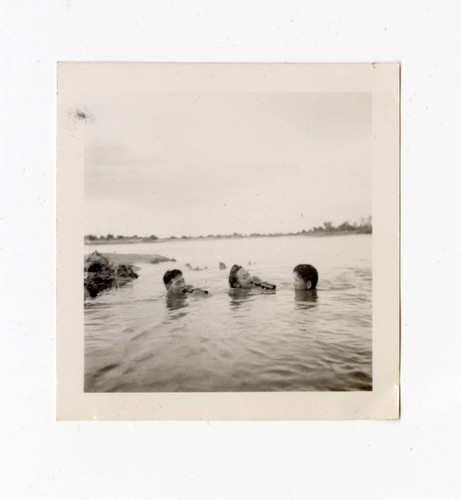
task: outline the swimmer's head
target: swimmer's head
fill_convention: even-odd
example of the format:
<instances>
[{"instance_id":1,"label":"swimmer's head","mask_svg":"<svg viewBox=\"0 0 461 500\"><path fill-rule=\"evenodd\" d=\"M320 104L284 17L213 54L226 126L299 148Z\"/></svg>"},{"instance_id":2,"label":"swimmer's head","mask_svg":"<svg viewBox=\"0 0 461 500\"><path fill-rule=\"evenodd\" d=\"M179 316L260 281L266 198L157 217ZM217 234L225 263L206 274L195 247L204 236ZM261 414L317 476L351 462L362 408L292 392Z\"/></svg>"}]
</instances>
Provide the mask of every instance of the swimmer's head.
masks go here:
<instances>
[{"instance_id":1,"label":"swimmer's head","mask_svg":"<svg viewBox=\"0 0 461 500\"><path fill-rule=\"evenodd\" d=\"M316 269L312 265L306 264L300 264L295 267L293 271L294 285L295 289L300 290L311 290L315 289L318 281L318 273Z\"/></svg>"},{"instance_id":2,"label":"swimmer's head","mask_svg":"<svg viewBox=\"0 0 461 500\"><path fill-rule=\"evenodd\" d=\"M229 278L229 284L231 288L240 288L247 289L252 287L252 283L250 274L242 267L238 265L233 265L230 271Z\"/></svg>"},{"instance_id":3,"label":"swimmer's head","mask_svg":"<svg viewBox=\"0 0 461 500\"><path fill-rule=\"evenodd\" d=\"M177 269L169 270L164 274L163 279L165 286L169 293L183 293L185 286L185 281L181 271Z\"/></svg>"}]
</instances>

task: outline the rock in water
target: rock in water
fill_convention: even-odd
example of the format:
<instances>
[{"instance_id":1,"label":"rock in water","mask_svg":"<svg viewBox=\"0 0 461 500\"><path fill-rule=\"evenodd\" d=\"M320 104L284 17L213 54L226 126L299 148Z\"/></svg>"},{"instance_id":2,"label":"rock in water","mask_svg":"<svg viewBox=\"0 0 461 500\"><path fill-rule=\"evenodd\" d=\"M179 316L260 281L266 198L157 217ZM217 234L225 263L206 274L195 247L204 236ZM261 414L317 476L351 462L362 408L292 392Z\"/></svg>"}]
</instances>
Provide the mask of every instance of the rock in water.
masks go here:
<instances>
[{"instance_id":1,"label":"rock in water","mask_svg":"<svg viewBox=\"0 0 461 500\"><path fill-rule=\"evenodd\" d=\"M185 266L188 270L193 271L199 271L207 269L207 267L194 267L189 263L188 262Z\"/></svg>"},{"instance_id":2,"label":"rock in water","mask_svg":"<svg viewBox=\"0 0 461 500\"><path fill-rule=\"evenodd\" d=\"M104 269L112 267L111 263L107 257L101 254L97 251L95 251L88 256L87 256L84 262L84 271L91 272L98 272Z\"/></svg>"},{"instance_id":3,"label":"rock in water","mask_svg":"<svg viewBox=\"0 0 461 500\"><path fill-rule=\"evenodd\" d=\"M116 270L115 268L106 257L95 251L86 258L84 264L84 269L85 273L84 278L84 286L90 297L96 297L98 293L113 286L116 279Z\"/></svg>"},{"instance_id":4,"label":"rock in water","mask_svg":"<svg viewBox=\"0 0 461 500\"><path fill-rule=\"evenodd\" d=\"M154 255L151 261L152 264L156 264L166 262L176 262L176 259L171 259L162 255L154 254Z\"/></svg>"},{"instance_id":5,"label":"rock in water","mask_svg":"<svg viewBox=\"0 0 461 500\"><path fill-rule=\"evenodd\" d=\"M122 279L128 280L130 279L134 279L138 278L138 277L137 273L133 270L132 266L122 264L118 266L117 271L117 278Z\"/></svg>"},{"instance_id":6,"label":"rock in water","mask_svg":"<svg viewBox=\"0 0 461 500\"><path fill-rule=\"evenodd\" d=\"M219 269L222 270L226 269L226 267L225 263L221 262L219 262Z\"/></svg>"},{"instance_id":7,"label":"rock in water","mask_svg":"<svg viewBox=\"0 0 461 500\"><path fill-rule=\"evenodd\" d=\"M117 266L112 263L107 257L95 251L86 258L84 262L84 284L85 294L95 298L101 291L118 286L138 277L131 266L122 264Z\"/></svg>"}]
</instances>

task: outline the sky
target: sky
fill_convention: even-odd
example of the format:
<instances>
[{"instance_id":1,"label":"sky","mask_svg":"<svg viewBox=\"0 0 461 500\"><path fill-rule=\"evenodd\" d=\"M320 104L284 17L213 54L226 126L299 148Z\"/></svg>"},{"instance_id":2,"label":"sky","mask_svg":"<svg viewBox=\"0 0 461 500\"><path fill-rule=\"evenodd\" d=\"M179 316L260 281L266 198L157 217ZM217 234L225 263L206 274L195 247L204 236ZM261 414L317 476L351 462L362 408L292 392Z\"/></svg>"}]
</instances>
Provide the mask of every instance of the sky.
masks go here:
<instances>
[{"instance_id":1,"label":"sky","mask_svg":"<svg viewBox=\"0 0 461 500\"><path fill-rule=\"evenodd\" d=\"M371 214L371 93L147 93L131 92L108 100L101 99L84 111L93 117L86 130L85 145L85 234L111 234L167 237L196 236L213 234L297 232L330 221L336 224L346 221L353 223Z\"/></svg>"}]
</instances>

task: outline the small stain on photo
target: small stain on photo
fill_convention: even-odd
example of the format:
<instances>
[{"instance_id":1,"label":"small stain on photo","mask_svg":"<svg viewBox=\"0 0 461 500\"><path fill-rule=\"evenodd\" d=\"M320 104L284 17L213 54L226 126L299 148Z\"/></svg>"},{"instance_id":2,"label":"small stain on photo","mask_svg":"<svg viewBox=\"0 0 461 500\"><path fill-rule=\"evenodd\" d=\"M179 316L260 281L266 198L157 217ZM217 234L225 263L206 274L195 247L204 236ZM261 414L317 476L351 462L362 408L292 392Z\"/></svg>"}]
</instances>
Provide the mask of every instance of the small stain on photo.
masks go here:
<instances>
[{"instance_id":1,"label":"small stain on photo","mask_svg":"<svg viewBox=\"0 0 461 500\"><path fill-rule=\"evenodd\" d=\"M94 115L87 109L83 107L79 107L70 110L69 113L71 117L74 122L76 121L88 123L93 123L94 121Z\"/></svg>"}]
</instances>

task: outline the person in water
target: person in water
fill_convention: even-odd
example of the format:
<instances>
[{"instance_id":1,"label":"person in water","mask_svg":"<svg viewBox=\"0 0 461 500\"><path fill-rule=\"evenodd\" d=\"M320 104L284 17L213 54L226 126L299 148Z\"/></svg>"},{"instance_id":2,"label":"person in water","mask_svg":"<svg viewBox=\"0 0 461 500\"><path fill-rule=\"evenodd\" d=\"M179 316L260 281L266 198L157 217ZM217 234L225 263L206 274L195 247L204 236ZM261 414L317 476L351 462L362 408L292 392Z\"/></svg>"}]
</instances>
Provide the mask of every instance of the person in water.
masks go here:
<instances>
[{"instance_id":1,"label":"person in water","mask_svg":"<svg viewBox=\"0 0 461 500\"><path fill-rule=\"evenodd\" d=\"M294 286L296 290L315 290L318 282L318 273L315 267L311 265L307 264L298 264L293 270Z\"/></svg>"},{"instance_id":2,"label":"person in water","mask_svg":"<svg viewBox=\"0 0 461 500\"><path fill-rule=\"evenodd\" d=\"M183 275L181 271L176 269L166 271L163 277L163 281L167 290L168 296L185 296L188 294L208 294L208 291L196 288L191 285L186 284Z\"/></svg>"},{"instance_id":3,"label":"person in water","mask_svg":"<svg viewBox=\"0 0 461 500\"><path fill-rule=\"evenodd\" d=\"M230 271L229 278L229 282L230 288L236 288L245 289L245 290L258 287L259 288L270 290L275 290L277 286L266 282L261 281L257 276L251 276L246 269L241 266L234 264Z\"/></svg>"}]
</instances>

